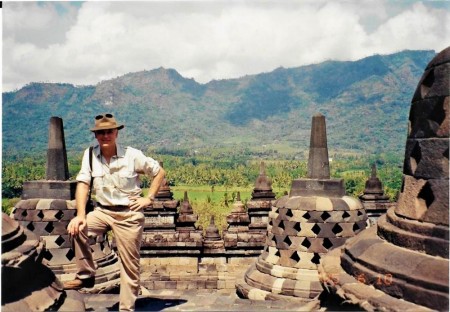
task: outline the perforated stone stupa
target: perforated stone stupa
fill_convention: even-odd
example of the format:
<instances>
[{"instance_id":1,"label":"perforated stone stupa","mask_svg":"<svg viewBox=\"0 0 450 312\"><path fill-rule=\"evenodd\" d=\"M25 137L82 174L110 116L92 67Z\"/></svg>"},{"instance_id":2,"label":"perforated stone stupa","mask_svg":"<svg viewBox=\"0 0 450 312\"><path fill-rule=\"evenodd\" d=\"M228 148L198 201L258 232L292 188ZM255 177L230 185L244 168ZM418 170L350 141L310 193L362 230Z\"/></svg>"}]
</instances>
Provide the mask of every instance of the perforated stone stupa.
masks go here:
<instances>
[{"instance_id":1,"label":"perforated stone stupa","mask_svg":"<svg viewBox=\"0 0 450 312\"><path fill-rule=\"evenodd\" d=\"M352 237L366 227L367 216L359 200L345 195L344 181L340 179L331 179L330 175L326 135L325 116L318 114L312 118L312 125L307 178L293 180L289 195L282 197L275 202L269 215L269 223L267 229L266 245L261 255L245 274L244 281L236 283L236 288L241 296L251 299L268 299L299 300L303 302L311 301L322 292L317 269L321 257L331 249L342 245L348 237Z\"/></svg>"},{"instance_id":2,"label":"perforated stone stupa","mask_svg":"<svg viewBox=\"0 0 450 312\"><path fill-rule=\"evenodd\" d=\"M409 127L405 155L401 193L396 206L392 208L378 220L377 225L366 230L347 242L343 248L334 250L324 257L320 269L321 279L326 287L344 299L359 305L366 310L407 311L432 310L448 311L449 307L449 135L450 46L438 54L428 65L418 85L412 100L409 118Z\"/></svg>"},{"instance_id":3,"label":"perforated stone stupa","mask_svg":"<svg viewBox=\"0 0 450 312\"><path fill-rule=\"evenodd\" d=\"M11 213L11 217L18 221L21 225L43 239L46 245L43 262L52 270L61 281L70 280L75 278L76 271L74 250L67 231L67 225L76 214L74 186L76 188L76 181L69 181L67 159L64 138L63 122L61 118L53 117L50 120L48 149L47 156L46 180L25 182L21 200L16 204ZM108 290L118 285L120 272L117 254L112 250L106 235L91 238L90 245L93 251L93 256L98 268L96 274L96 284L93 288L84 290L90 292L96 292Z\"/></svg>"},{"instance_id":4,"label":"perforated stone stupa","mask_svg":"<svg viewBox=\"0 0 450 312\"><path fill-rule=\"evenodd\" d=\"M67 292L63 290L62 284L55 275L49 268L42 264L42 257L45 250L45 243L39 239L36 235L19 225L19 223L2 212L2 268L1 272L2 278L1 301L2 306L1 310L13 312L24 311L85 311L85 306L83 300L80 295L73 291Z\"/></svg>"}]
</instances>

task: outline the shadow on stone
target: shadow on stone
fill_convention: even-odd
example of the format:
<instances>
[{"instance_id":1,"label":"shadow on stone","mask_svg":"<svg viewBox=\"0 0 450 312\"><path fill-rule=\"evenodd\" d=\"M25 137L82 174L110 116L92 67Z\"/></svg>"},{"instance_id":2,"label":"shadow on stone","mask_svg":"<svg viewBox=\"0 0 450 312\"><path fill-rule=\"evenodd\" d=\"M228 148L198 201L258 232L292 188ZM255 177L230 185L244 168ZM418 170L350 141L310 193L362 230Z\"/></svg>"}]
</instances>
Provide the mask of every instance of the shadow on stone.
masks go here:
<instances>
[{"instance_id":1,"label":"shadow on stone","mask_svg":"<svg viewBox=\"0 0 450 312\"><path fill-rule=\"evenodd\" d=\"M346 302L341 298L337 295L325 292L322 292L319 296L321 310L328 311L361 311L361 307L357 305Z\"/></svg>"},{"instance_id":2,"label":"shadow on stone","mask_svg":"<svg viewBox=\"0 0 450 312\"><path fill-rule=\"evenodd\" d=\"M187 300L181 299L167 299L153 298L150 297L146 298L139 298L136 302L135 311L161 311L168 308L183 304L187 302ZM119 311L119 301L112 306L107 308L107 311ZM89 309L85 311L94 311L94 309Z\"/></svg>"}]
</instances>

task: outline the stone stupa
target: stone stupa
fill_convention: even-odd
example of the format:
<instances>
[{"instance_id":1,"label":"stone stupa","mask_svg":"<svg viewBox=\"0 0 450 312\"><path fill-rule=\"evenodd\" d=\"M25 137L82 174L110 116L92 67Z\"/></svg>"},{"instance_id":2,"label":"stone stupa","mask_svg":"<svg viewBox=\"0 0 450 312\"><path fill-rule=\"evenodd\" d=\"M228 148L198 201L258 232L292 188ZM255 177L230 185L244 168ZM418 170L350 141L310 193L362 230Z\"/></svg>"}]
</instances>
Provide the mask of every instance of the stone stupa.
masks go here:
<instances>
[{"instance_id":1,"label":"stone stupa","mask_svg":"<svg viewBox=\"0 0 450 312\"><path fill-rule=\"evenodd\" d=\"M30 231L24 228L16 221L2 213L2 253L1 257L2 263L1 273L2 277L1 298L1 310L6 312L45 311L85 311L85 305L82 297L75 291L65 291L62 284L51 270L42 263L43 255L45 252L45 242Z\"/></svg>"},{"instance_id":2,"label":"stone stupa","mask_svg":"<svg viewBox=\"0 0 450 312\"><path fill-rule=\"evenodd\" d=\"M330 179L329 163L325 120L325 116L318 114L312 118L311 136L307 178L293 180L289 195L283 196L273 204L269 217L265 248L254 264L246 272L243 281L239 281L236 285L239 295L246 298L257 300L297 300L301 304L318 304L318 296L322 291L317 268L321 258L331 249L343 245L347 238L352 237L366 227L367 215L358 199L346 196L343 179Z\"/></svg>"},{"instance_id":3,"label":"stone stupa","mask_svg":"<svg viewBox=\"0 0 450 312\"><path fill-rule=\"evenodd\" d=\"M396 311L420 311L431 310L448 311L449 307L449 137L450 46L438 54L427 66L414 94L410 111L401 191L397 204L378 220L377 225L366 230L347 242L344 246L329 253L323 260L319 269L323 284L331 292L335 293L344 300L358 305L365 310Z\"/></svg>"},{"instance_id":4,"label":"stone stupa","mask_svg":"<svg viewBox=\"0 0 450 312\"><path fill-rule=\"evenodd\" d=\"M364 190L363 194L359 196L359 198L365 209L369 219L371 225L375 224L378 219L381 215L385 214L389 208L393 207L394 204L389 201L389 196L385 195L383 188L383 184L377 176L377 168L374 162L371 169L371 174L370 178L366 181Z\"/></svg>"}]
</instances>

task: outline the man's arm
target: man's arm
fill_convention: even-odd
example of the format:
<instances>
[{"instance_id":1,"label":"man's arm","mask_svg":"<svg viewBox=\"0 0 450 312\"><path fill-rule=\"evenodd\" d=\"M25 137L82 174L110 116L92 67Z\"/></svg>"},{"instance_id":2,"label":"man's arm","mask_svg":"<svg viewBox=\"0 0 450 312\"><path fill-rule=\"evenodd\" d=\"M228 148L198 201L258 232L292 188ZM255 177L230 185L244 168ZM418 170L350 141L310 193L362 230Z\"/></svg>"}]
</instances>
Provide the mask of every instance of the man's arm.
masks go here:
<instances>
[{"instance_id":1,"label":"man's arm","mask_svg":"<svg viewBox=\"0 0 450 312\"><path fill-rule=\"evenodd\" d=\"M68 226L68 230L69 234L74 235L78 235L79 232L83 230L86 225L86 203L89 191L89 187L90 187L87 183L83 182L78 182L77 185L75 197L76 202L77 216L71 220Z\"/></svg>"},{"instance_id":2,"label":"man's arm","mask_svg":"<svg viewBox=\"0 0 450 312\"><path fill-rule=\"evenodd\" d=\"M153 178L147 197L134 196L130 197L130 209L136 211L138 211L143 208L149 206L153 203L155 197L162 183L165 176L165 172L163 168L161 166L158 172Z\"/></svg>"},{"instance_id":3,"label":"man's arm","mask_svg":"<svg viewBox=\"0 0 450 312\"><path fill-rule=\"evenodd\" d=\"M158 192L161 185L165 176L165 172L163 168L161 166L159 171L157 175L153 177L152 183L151 183L148 194L148 198L153 202L155 197Z\"/></svg>"}]
</instances>

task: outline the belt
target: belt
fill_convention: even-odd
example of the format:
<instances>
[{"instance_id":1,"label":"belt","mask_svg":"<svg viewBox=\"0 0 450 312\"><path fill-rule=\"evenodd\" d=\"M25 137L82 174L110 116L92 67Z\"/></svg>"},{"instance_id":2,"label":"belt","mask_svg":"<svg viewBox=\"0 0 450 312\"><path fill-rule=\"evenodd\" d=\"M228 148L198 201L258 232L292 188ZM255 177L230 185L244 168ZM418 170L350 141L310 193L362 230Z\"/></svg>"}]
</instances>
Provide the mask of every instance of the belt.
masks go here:
<instances>
[{"instance_id":1,"label":"belt","mask_svg":"<svg viewBox=\"0 0 450 312\"><path fill-rule=\"evenodd\" d=\"M98 207L102 207L101 208L110 210L115 211L124 210L128 210L130 209L129 206L125 205L103 205L99 203L97 203Z\"/></svg>"}]
</instances>

